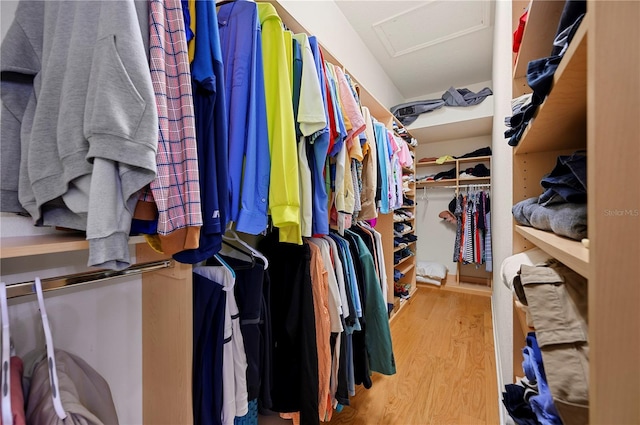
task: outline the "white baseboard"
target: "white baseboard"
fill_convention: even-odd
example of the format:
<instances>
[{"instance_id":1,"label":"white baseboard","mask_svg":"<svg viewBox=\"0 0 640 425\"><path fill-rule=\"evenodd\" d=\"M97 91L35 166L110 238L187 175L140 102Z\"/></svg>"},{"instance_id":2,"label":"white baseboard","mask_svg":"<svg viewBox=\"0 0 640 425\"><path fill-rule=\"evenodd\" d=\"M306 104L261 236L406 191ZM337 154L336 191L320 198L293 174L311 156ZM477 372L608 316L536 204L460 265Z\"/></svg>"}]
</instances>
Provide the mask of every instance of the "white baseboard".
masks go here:
<instances>
[{"instance_id":1,"label":"white baseboard","mask_svg":"<svg viewBox=\"0 0 640 425\"><path fill-rule=\"evenodd\" d=\"M494 342L495 362L496 366L498 401L499 405L498 405L500 421L500 425L508 425L513 424L513 422L502 403L502 389L504 388L505 384L502 374L501 355L497 338L498 333L497 330L496 319L493 301L493 296L492 299L491 305L492 315L492 321Z\"/></svg>"}]
</instances>

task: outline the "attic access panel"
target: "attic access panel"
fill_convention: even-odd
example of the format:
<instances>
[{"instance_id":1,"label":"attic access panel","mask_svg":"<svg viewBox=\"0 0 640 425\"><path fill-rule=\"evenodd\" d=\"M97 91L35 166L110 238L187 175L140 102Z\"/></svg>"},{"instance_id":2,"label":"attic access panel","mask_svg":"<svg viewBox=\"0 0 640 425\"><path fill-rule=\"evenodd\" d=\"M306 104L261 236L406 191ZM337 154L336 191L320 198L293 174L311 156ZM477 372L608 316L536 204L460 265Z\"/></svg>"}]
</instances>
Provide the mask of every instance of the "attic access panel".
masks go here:
<instances>
[{"instance_id":1,"label":"attic access panel","mask_svg":"<svg viewBox=\"0 0 640 425\"><path fill-rule=\"evenodd\" d=\"M373 24L372 27L391 57L397 57L465 35L490 27L490 2L482 1L465 1L435 0L404 11Z\"/></svg>"}]
</instances>

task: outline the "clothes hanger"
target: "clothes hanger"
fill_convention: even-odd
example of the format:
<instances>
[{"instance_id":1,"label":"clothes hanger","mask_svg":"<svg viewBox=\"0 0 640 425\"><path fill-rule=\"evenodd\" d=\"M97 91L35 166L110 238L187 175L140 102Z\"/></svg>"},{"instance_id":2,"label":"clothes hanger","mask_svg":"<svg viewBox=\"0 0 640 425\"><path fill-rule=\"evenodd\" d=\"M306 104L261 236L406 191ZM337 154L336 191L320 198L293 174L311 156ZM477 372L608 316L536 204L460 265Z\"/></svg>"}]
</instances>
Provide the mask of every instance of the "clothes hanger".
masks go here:
<instances>
[{"instance_id":1,"label":"clothes hanger","mask_svg":"<svg viewBox=\"0 0 640 425\"><path fill-rule=\"evenodd\" d=\"M214 258L218 261L219 261L222 266L229 270L231 274L234 279L236 278L236 275L234 270L229 264L225 262L219 254L214 254Z\"/></svg>"},{"instance_id":2,"label":"clothes hanger","mask_svg":"<svg viewBox=\"0 0 640 425\"><path fill-rule=\"evenodd\" d=\"M6 425L13 425L13 417L11 405L11 370L10 365L11 347L9 323L6 287L5 282L0 282L0 300L2 323L2 379L1 386L2 423Z\"/></svg>"},{"instance_id":3,"label":"clothes hanger","mask_svg":"<svg viewBox=\"0 0 640 425\"><path fill-rule=\"evenodd\" d=\"M236 266L235 269L249 269L254 267L256 263L255 257L253 253L252 252L248 252L222 239L222 243L227 246L240 253L248 257L250 257L251 260L251 264L246 266Z\"/></svg>"},{"instance_id":4,"label":"clothes hanger","mask_svg":"<svg viewBox=\"0 0 640 425\"><path fill-rule=\"evenodd\" d=\"M254 256L262 260L264 264L265 271L268 267L269 263L266 257L261 253L246 242L241 239L234 230L228 229L226 233L222 235L223 240L234 241L238 243L249 250Z\"/></svg>"},{"instance_id":5,"label":"clothes hanger","mask_svg":"<svg viewBox=\"0 0 640 425\"><path fill-rule=\"evenodd\" d=\"M232 248L236 252L238 252L243 255L247 257L251 258L251 263L244 265L236 265L232 268L235 270L246 270L255 267L256 263L256 257L250 252L248 252L243 249L241 249L234 245L224 240L223 239L222 243L227 246ZM210 266L215 265L212 260L218 260L214 257L213 257L206 261L201 265L206 266ZM226 255L227 253L220 251L219 254ZM230 253L229 256L234 257Z\"/></svg>"},{"instance_id":6,"label":"clothes hanger","mask_svg":"<svg viewBox=\"0 0 640 425\"><path fill-rule=\"evenodd\" d=\"M45 307L41 281L39 277L35 277L35 290L37 297L45 338L47 354L47 358L52 397L54 409L59 419L65 419L67 415L62 405L60 397L59 384L56 365L53 340Z\"/></svg>"}]
</instances>

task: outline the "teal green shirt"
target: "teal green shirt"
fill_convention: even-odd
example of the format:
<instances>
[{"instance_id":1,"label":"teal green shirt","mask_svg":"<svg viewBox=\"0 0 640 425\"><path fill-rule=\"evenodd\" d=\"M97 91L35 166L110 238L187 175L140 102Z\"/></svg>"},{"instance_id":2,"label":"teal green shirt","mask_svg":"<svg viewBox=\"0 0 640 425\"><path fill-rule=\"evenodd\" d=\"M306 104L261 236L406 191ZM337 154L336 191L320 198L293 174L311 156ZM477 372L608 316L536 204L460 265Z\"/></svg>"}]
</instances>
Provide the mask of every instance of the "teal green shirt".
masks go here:
<instances>
[{"instance_id":1,"label":"teal green shirt","mask_svg":"<svg viewBox=\"0 0 640 425\"><path fill-rule=\"evenodd\" d=\"M375 268L373 256L360 236L350 230L345 231L357 242L357 248L362 268L366 296L364 314L366 323L365 342L370 364L370 370L387 375L392 375L396 373L396 367L394 358L386 303Z\"/></svg>"}]
</instances>

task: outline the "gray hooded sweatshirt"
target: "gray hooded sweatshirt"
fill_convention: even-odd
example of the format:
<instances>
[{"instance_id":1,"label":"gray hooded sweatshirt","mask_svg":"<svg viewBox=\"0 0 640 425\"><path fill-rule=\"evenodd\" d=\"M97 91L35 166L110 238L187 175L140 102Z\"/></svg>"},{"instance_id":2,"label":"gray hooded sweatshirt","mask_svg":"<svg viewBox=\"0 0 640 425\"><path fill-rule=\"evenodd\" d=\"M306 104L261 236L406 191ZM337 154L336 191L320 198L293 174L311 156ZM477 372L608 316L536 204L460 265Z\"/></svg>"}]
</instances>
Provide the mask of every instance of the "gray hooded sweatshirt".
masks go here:
<instances>
[{"instance_id":1,"label":"gray hooded sweatshirt","mask_svg":"<svg viewBox=\"0 0 640 425\"><path fill-rule=\"evenodd\" d=\"M11 186L5 191L5 177L10 173L9 185L15 181L15 164L19 163L18 190L19 203L33 218L34 224L59 226L86 231L90 246L89 265L119 269L129 266L128 233L139 190L155 179L158 120L147 57L141 27L144 17L139 18L133 0L103 1L23 1L18 7L14 21L3 41L1 55L3 116L2 121L2 202L11 197ZM26 77L34 78L30 88ZM7 207L17 209L14 201ZM30 96L25 106L25 92ZM5 121L6 110L12 112Z\"/></svg>"}]
</instances>

